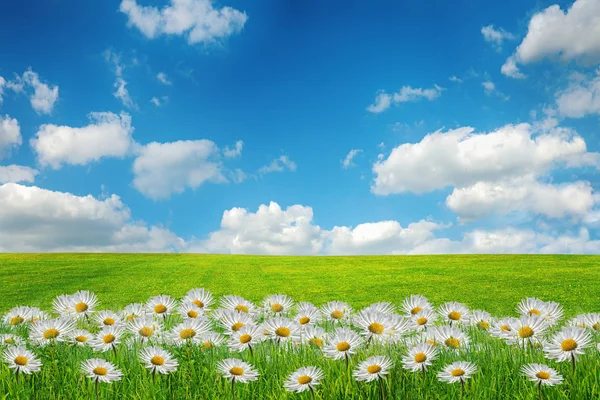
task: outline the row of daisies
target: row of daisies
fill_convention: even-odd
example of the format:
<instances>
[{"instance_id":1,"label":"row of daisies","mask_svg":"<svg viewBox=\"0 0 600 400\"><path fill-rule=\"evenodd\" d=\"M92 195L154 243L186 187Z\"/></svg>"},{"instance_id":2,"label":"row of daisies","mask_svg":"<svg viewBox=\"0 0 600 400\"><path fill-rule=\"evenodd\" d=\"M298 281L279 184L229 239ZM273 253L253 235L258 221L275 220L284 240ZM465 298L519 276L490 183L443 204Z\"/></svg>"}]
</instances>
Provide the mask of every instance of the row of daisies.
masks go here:
<instances>
[{"instance_id":1,"label":"row of daisies","mask_svg":"<svg viewBox=\"0 0 600 400\"><path fill-rule=\"evenodd\" d=\"M53 302L54 317L38 308L23 306L13 308L2 319L11 331L0 336L0 343L6 346L4 361L17 373L29 374L41 370L41 361L23 345L44 346L58 342L66 342L81 346L90 346L98 352L115 351L121 343L130 346L141 344L140 359L152 373L167 374L177 370L178 363L171 353L158 345L198 345L207 348L225 344L234 352L252 351L259 343L269 340L286 349L293 349L302 344L320 349L326 357L347 362L362 347L373 343L386 344L403 343L409 347L401 360L405 369L425 373L441 350L457 352L471 346L467 327L480 330L517 346L533 346L543 349L547 358L575 363L584 350L593 345L593 333L600 330L600 313L580 315L568 321L561 331L557 329L563 317L562 307L557 303L528 298L521 301L516 308L521 317L494 318L483 310L472 311L459 302L446 302L436 309L424 296L414 295L403 300L399 314L393 304L385 302L376 303L356 312L345 302L332 301L319 308L308 302L295 303L286 295L268 296L260 306L239 296L229 295L222 297L216 309L214 296L206 289L192 289L179 301L167 295L154 296L145 304L130 304L121 311L97 310L99 302L95 294L86 290L70 295L60 295ZM393 363L387 356L374 356L360 363L354 373L356 380L372 381L385 377ZM296 391L313 390L324 375L318 367L302 367L289 376L285 383L286 389ZM109 382L120 379L121 373L113 363L97 358L82 362L82 369L88 377L98 382ZM258 373L251 365L241 360L232 358L221 361L217 368L232 382L246 382L257 379ZM462 383L478 370L472 363L461 361L445 366L437 375L441 381ZM557 371L543 364L530 364L523 367L523 373L539 385L554 385L563 381ZM214 324L222 328L223 334L213 331ZM18 333L26 332L27 340Z\"/></svg>"}]
</instances>

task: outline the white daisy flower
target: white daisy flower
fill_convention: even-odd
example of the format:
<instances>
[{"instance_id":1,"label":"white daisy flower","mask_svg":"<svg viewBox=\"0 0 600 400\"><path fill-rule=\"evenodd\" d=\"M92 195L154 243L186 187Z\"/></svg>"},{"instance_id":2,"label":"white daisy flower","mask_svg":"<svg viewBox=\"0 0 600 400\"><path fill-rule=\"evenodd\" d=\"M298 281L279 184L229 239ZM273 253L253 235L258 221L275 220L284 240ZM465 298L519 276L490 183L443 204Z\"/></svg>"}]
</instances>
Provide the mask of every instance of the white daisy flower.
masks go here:
<instances>
[{"instance_id":1,"label":"white daisy flower","mask_svg":"<svg viewBox=\"0 0 600 400\"><path fill-rule=\"evenodd\" d=\"M24 343L24 339L20 336L16 334L8 333L6 334L0 334L0 347L5 346L18 346L23 344Z\"/></svg>"},{"instance_id":2,"label":"white daisy flower","mask_svg":"<svg viewBox=\"0 0 600 400\"><path fill-rule=\"evenodd\" d=\"M394 343L398 342L402 340L402 335L410 330L410 321L407 317L403 315L393 314L388 314L390 327L389 329L386 329L381 340L382 343Z\"/></svg>"},{"instance_id":3,"label":"white daisy flower","mask_svg":"<svg viewBox=\"0 0 600 400\"><path fill-rule=\"evenodd\" d=\"M566 327L552 338L550 342L544 349L547 358L556 360L560 362L571 360L574 362L578 359L578 355L584 354L584 349L588 347L592 344L592 336L586 329L577 327Z\"/></svg>"},{"instance_id":4,"label":"white daisy flower","mask_svg":"<svg viewBox=\"0 0 600 400\"><path fill-rule=\"evenodd\" d=\"M457 302L446 302L440 306L439 311L440 315L444 321L450 324L460 324L464 323L468 321L470 317L469 309L461 303Z\"/></svg>"},{"instance_id":5,"label":"white daisy flower","mask_svg":"<svg viewBox=\"0 0 600 400\"><path fill-rule=\"evenodd\" d=\"M38 345L43 346L56 342L62 342L68 340L74 328L74 321L70 319L60 318L55 319L39 321L35 324L33 324L30 333L30 338L32 342Z\"/></svg>"},{"instance_id":6,"label":"white daisy flower","mask_svg":"<svg viewBox=\"0 0 600 400\"><path fill-rule=\"evenodd\" d=\"M509 340L510 343L523 345L527 342L533 344L543 335L547 328L547 323L545 319L534 315L524 315L515 321L515 325L510 325L512 334Z\"/></svg>"},{"instance_id":7,"label":"white daisy flower","mask_svg":"<svg viewBox=\"0 0 600 400\"><path fill-rule=\"evenodd\" d=\"M471 319L470 321L471 325L479 328L486 331L489 331L493 323L493 319L490 313L482 310L474 310L471 315Z\"/></svg>"},{"instance_id":8,"label":"white daisy flower","mask_svg":"<svg viewBox=\"0 0 600 400\"><path fill-rule=\"evenodd\" d=\"M437 348L434 347L427 343L419 343L413 347L408 350L408 354L403 357L402 361L405 369L411 370L412 372L423 371L424 372L428 367L432 365L432 361L437 357Z\"/></svg>"},{"instance_id":9,"label":"white daisy flower","mask_svg":"<svg viewBox=\"0 0 600 400\"><path fill-rule=\"evenodd\" d=\"M81 366L82 370L87 377L94 380L96 382L111 383L111 382L120 380L122 375L121 371L117 369L115 365L102 359L96 358L92 358L84 361Z\"/></svg>"},{"instance_id":10,"label":"white daisy flower","mask_svg":"<svg viewBox=\"0 0 600 400\"><path fill-rule=\"evenodd\" d=\"M97 351L104 352L111 350L116 351L116 346L121 343L121 341L124 331L124 327L120 325L114 325L112 326L104 326L93 338L90 342L90 346Z\"/></svg>"},{"instance_id":11,"label":"white daisy flower","mask_svg":"<svg viewBox=\"0 0 600 400\"><path fill-rule=\"evenodd\" d=\"M222 314L219 320L219 324L225 329L225 335L231 335L232 333L237 331L246 325L250 324L254 324L254 321L250 314L237 311L233 310L225 310Z\"/></svg>"},{"instance_id":12,"label":"white daisy flower","mask_svg":"<svg viewBox=\"0 0 600 400\"><path fill-rule=\"evenodd\" d=\"M145 316L146 312L144 305L140 303L134 303L127 305L124 309L121 314L123 320L130 322L136 319L136 318Z\"/></svg>"},{"instance_id":13,"label":"white daisy flower","mask_svg":"<svg viewBox=\"0 0 600 400\"><path fill-rule=\"evenodd\" d=\"M94 337L89 331L81 329L75 329L71 334L71 342L76 345L79 346L84 346L89 345L89 342L94 339L92 338Z\"/></svg>"},{"instance_id":14,"label":"white daisy flower","mask_svg":"<svg viewBox=\"0 0 600 400\"><path fill-rule=\"evenodd\" d=\"M299 393L308 390L313 392L316 386L320 385L320 380L324 377L324 373L320 368L313 366L309 366L305 367L301 367L289 375L284 382L284 386L287 391Z\"/></svg>"},{"instance_id":15,"label":"white daisy flower","mask_svg":"<svg viewBox=\"0 0 600 400\"><path fill-rule=\"evenodd\" d=\"M155 338L158 333L162 331L162 324L151 317L144 315L133 319L128 323L127 328L132 335L133 339L142 343L145 343Z\"/></svg>"},{"instance_id":16,"label":"white daisy flower","mask_svg":"<svg viewBox=\"0 0 600 400\"><path fill-rule=\"evenodd\" d=\"M188 291L186 295L182 298L182 304L192 304L201 309L205 313L210 310L213 302L213 295L207 290L203 288L195 288Z\"/></svg>"},{"instance_id":17,"label":"white daisy flower","mask_svg":"<svg viewBox=\"0 0 600 400\"><path fill-rule=\"evenodd\" d=\"M545 305L546 313L542 315L545 318L549 325L554 325L559 322L562 318L564 313L562 307L559 303L551 301L552 302L546 302Z\"/></svg>"},{"instance_id":18,"label":"white daisy flower","mask_svg":"<svg viewBox=\"0 0 600 400\"><path fill-rule=\"evenodd\" d=\"M338 301L332 301L325 304L322 308L322 314L327 320L335 323L339 323L347 320L351 317L352 309L347 303Z\"/></svg>"},{"instance_id":19,"label":"white daisy flower","mask_svg":"<svg viewBox=\"0 0 600 400\"><path fill-rule=\"evenodd\" d=\"M71 295L63 294L57 296L53 301L53 310L62 317L66 317L71 315L74 311L73 306L74 305L71 300Z\"/></svg>"},{"instance_id":20,"label":"white daisy flower","mask_svg":"<svg viewBox=\"0 0 600 400\"><path fill-rule=\"evenodd\" d=\"M33 324L34 324L41 320L46 320L51 319L48 313L39 309L38 307L29 307L30 317L29 321Z\"/></svg>"},{"instance_id":21,"label":"white daisy flower","mask_svg":"<svg viewBox=\"0 0 600 400\"><path fill-rule=\"evenodd\" d=\"M153 374L157 373L162 374L168 374L177 370L178 365L178 361L172 357L172 355L167 351L159 347L148 347L140 350L140 359L148 370Z\"/></svg>"},{"instance_id":22,"label":"white daisy flower","mask_svg":"<svg viewBox=\"0 0 600 400\"><path fill-rule=\"evenodd\" d=\"M221 334L214 332L207 332L202 335L200 341L202 344L202 348L205 350L211 349L211 348L220 346L225 340L225 336L224 338Z\"/></svg>"},{"instance_id":23,"label":"white daisy flower","mask_svg":"<svg viewBox=\"0 0 600 400\"><path fill-rule=\"evenodd\" d=\"M326 341L326 333L324 329L320 327L312 325L305 325L303 328L301 333L303 342L311 346L319 349L323 349L324 344Z\"/></svg>"},{"instance_id":24,"label":"white daisy flower","mask_svg":"<svg viewBox=\"0 0 600 400\"><path fill-rule=\"evenodd\" d=\"M417 315L426 310L433 310L433 307L426 297L419 295L411 295L403 300L402 307L405 313L409 316L413 316Z\"/></svg>"},{"instance_id":25,"label":"white daisy flower","mask_svg":"<svg viewBox=\"0 0 600 400\"><path fill-rule=\"evenodd\" d=\"M349 359L363 343L362 337L349 328L337 328L330 336L327 344L324 348L324 354L328 357L337 360L345 358L347 364Z\"/></svg>"},{"instance_id":26,"label":"white daisy flower","mask_svg":"<svg viewBox=\"0 0 600 400\"><path fill-rule=\"evenodd\" d=\"M166 295L157 295L148 300L146 304L146 309L148 313L154 316L163 318L175 312L177 305L177 301L170 296Z\"/></svg>"},{"instance_id":27,"label":"white daisy flower","mask_svg":"<svg viewBox=\"0 0 600 400\"><path fill-rule=\"evenodd\" d=\"M389 315L368 310L366 311L361 311L354 319L354 324L361 329L361 333L366 339L368 341L374 340L379 343L383 342L385 338L384 334L389 332L392 327L391 324L391 319Z\"/></svg>"},{"instance_id":28,"label":"white daisy flower","mask_svg":"<svg viewBox=\"0 0 600 400\"><path fill-rule=\"evenodd\" d=\"M209 320L197 318L198 319L187 319L173 328L171 335L171 337L175 345L194 344L200 343L203 334L210 330L210 325L208 321Z\"/></svg>"},{"instance_id":29,"label":"white daisy flower","mask_svg":"<svg viewBox=\"0 0 600 400\"><path fill-rule=\"evenodd\" d=\"M320 310L311 303L306 302L302 302L297 305L297 314L294 319L299 325L304 326L309 325L313 325L321 321L322 317Z\"/></svg>"},{"instance_id":30,"label":"white daisy flower","mask_svg":"<svg viewBox=\"0 0 600 400\"><path fill-rule=\"evenodd\" d=\"M232 358L228 358L223 360L218 363L217 367L224 377L230 381L235 382L245 383L256 380L258 379L259 373L253 368L251 364L245 362L239 359Z\"/></svg>"},{"instance_id":31,"label":"white daisy flower","mask_svg":"<svg viewBox=\"0 0 600 400\"><path fill-rule=\"evenodd\" d=\"M266 315L282 315L286 314L290 312L293 305L293 300L289 297L285 295L279 294L268 296L263 302L263 310Z\"/></svg>"},{"instance_id":32,"label":"white daisy flower","mask_svg":"<svg viewBox=\"0 0 600 400\"><path fill-rule=\"evenodd\" d=\"M459 361L448 365L443 368L443 370L438 373L438 377L440 381L449 383L449 384L458 382L463 383L473 375L477 372L477 367L472 363L463 361Z\"/></svg>"},{"instance_id":33,"label":"white daisy flower","mask_svg":"<svg viewBox=\"0 0 600 400\"><path fill-rule=\"evenodd\" d=\"M468 335L455 326L442 326L437 328L435 332L436 336L438 342L444 345L446 349L453 350L462 350L468 348L470 341Z\"/></svg>"},{"instance_id":34,"label":"white daisy flower","mask_svg":"<svg viewBox=\"0 0 600 400\"><path fill-rule=\"evenodd\" d=\"M269 332L269 336L278 343L300 342L301 336L300 326L295 322L285 317L275 317L265 321L263 324L263 329L265 329Z\"/></svg>"},{"instance_id":35,"label":"white daisy flower","mask_svg":"<svg viewBox=\"0 0 600 400\"><path fill-rule=\"evenodd\" d=\"M570 326L582 328L587 328L587 322L584 314L583 314L575 316L566 322L566 326Z\"/></svg>"},{"instance_id":36,"label":"white daisy flower","mask_svg":"<svg viewBox=\"0 0 600 400\"><path fill-rule=\"evenodd\" d=\"M33 353L22 346L11 346L4 351L3 355L4 361L8 364L8 368L14 369L16 375L20 373L29 374L40 371L42 364Z\"/></svg>"},{"instance_id":37,"label":"white daisy flower","mask_svg":"<svg viewBox=\"0 0 600 400\"><path fill-rule=\"evenodd\" d=\"M103 310L98 312L94 315L93 320L97 323L100 328L107 326L112 326L121 325L125 322L121 318L121 316L115 312L110 310Z\"/></svg>"},{"instance_id":38,"label":"white daisy flower","mask_svg":"<svg viewBox=\"0 0 600 400\"><path fill-rule=\"evenodd\" d=\"M495 321L494 321L490 330L490 334L495 337L508 340L514 335L513 327L517 326L519 323L519 319L512 317L508 317Z\"/></svg>"},{"instance_id":39,"label":"white daisy flower","mask_svg":"<svg viewBox=\"0 0 600 400\"><path fill-rule=\"evenodd\" d=\"M540 299L534 298L527 298L522 300L517 306L516 310L523 316L542 316L547 314L548 312L546 308L546 303Z\"/></svg>"},{"instance_id":40,"label":"white daisy flower","mask_svg":"<svg viewBox=\"0 0 600 400\"><path fill-rule=\"evenodd\" d=\"M435 322L437 321L438 317L434 310L429 308L430 309L423 309L414 315L410 316L410 323L409 325L413 330L420 331L426 330L428 328L434 326Z\"/></svg>"},{"instance_id":41,"label":"white daisy flower","mask_svg":"<svg viewBox=\"0 0 600 400\"><path fill-rule=\"evenodd\" d=\"M221 307L228 310L235 311L242 313L253 315L257 312L256 306L251 302L247 300L242 297L233 295L226 295L221 298Z\"/></svg>"},{"instance_id":42,"label":"white daisy flower","mask_svg":"<svg viewBox=\"0 0 600 400\"><path fill-rule=\"evenodd\" d=\"M530 381L534 382L540 386L552 386L557 385L562 383L563 378L555 369L551 368L546 365L542 364L533 363L522 366L522 372Z\"/></svg>"},{"instance_id":43,"label":"white daisy flower","mask_svg":"<svg viewBox=\"0 0 600 400\"><path fill-rule=\"evenodd\" d=\"M5 313L4 320L5 324L12 326L17 326L22 324L30 320L31 316L31 311L30 307L24 306L13 307L6 315Z\"/></svg>"},{"instance_id":44,"label":"white daisy flower","mask_svg":"<svg viewBox=\"0 0 600 400\"><path fill-rule=\"evenodd\" d=\"M192 303L184 303L179 306L178 311L179 315L180 315L185 319L205 318L203 309L199 308L199 307Z\"/></svg>"},{"instance_id":45,"label":"white daisy flower","mask_svg":"<svg viewBox=\"0 0 600 400\"><path fill-rule=\"evenodd\" d=\"M600 313L590 313L584 315L584 319L586 327L590 328L593 331L597 333L600 332Z\"/></svg>"},{"instance_id":46,"label":"white daisy flower","mask_svg":"<svg viewBox=\"0 0 600 400\"><path fill-rule=\"evenodd\" d=\"M353 375L357 381L361 381L370 382L375 380L382 379L389 373L389 370L392 366L392 362L390 358L386 356L372 356L359 364L353 373Z\"/></svg>"},{"instance_id":47,"label":"white daisy flower","mask_svg":"<svg viewBox=\"0 0 600 400\"><path fill-rule=\"evenodd\" d=\"M248 349L252 352L254 346L261 342L263 338L263 328L250 324L243 327L239 330L233 333L230 338L228 342L228 347L233 351L241 352Z\"/></svg>"},{"instance_id":48,"label":"white daisy flower","mask_svg":"<svg viewBox=\"0 0 600 400\"><path fill-rule=\"evenodd\" d=\"M77 292L69 297L70 303L69 307L75 318L80 318L89 317L93 313L95 308L99 303L98 299L94 293L86 290L82 290Z\"/></svg>"}]
</instances>

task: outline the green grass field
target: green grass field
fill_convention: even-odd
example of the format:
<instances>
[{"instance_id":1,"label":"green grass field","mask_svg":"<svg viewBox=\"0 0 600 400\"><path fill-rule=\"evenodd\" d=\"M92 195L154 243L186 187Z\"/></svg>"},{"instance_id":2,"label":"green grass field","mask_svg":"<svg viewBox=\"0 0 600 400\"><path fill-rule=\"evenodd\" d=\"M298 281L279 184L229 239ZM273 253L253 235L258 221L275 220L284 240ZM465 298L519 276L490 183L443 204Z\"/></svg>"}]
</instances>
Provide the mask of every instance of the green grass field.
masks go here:
<instances>
[{"instance_id":1,"label":"green grass field","mask_svg":"<svg viewBox=\"0 0 600 400\"><path fill-rule=\"evenodd\" d=\"M195 255L33 254L0 254L0 314L17 305L37 306L49 312L55 296L85 290L94 291L100 300L100 308L117 310L132 302L144 302L155 295L164 293L179 298L194 286L209 289L217 298L226 294L238 294L258 304L268 295L282 292L297 301L309 301L319 306L331 300L345 301L357 309L378 301L388 301L399 305L407 295L423 294L436 306L447 301L459 301L473 309L483 309L498 317L515 315L515 306L523 298L532 297L559 302L564 308L566 320L580 313L600 312L600 256L525 256L517 255L374 257L274 257ZM460 385L440 382L435 375L448 363L463 360L475 363L479 371L467 382L464 399L535 400L539 395L537 388L520 374L521 367L528 363L544 363L556 369L564 378L563 385L543 389L543 399L600 399L600 353L596 348L600 333L593 333L593 343L579 360L574 375L569 361L560 363L546 358L542 350L530 346L525 349L510 345L477 327L464 328L471 340L471 346L460 351L442 350L425 377L402 368L402 358L407 352L407 344L362 346L350 361L350 370L346 369L344 361L325 358L320 350L303 345L296 349L283 349L270 340L258 344L253 354L233 352L224 345L207 349L199 345L179 347L163 345L179 362L178 372L153 380L136 356L139 349L120 344L115 352L98 353L89 348L62 343L46 347L28 346L43 362L42 370L31 376L20 376L18 382L6 363L0 361L0 399L95 399L95 385L80 372L82 360L98 357L114 363L124 373L122 381L99 385L99 399L232 399L231 385L220 376L215 367L222 358L240 358L254 365L261 374L258 380L245 385L236 383L237 400L311 399L310 393L294 394L285 391L282 384L287 375L302 366L315 365L324 370L325 378L315 392L315 399L380 399L382 394L377 383L356 382L350 374L357 365L371 355L388 355L394 363L384 387L385 399L460 399ZM27 338L28 329L0 325L0 333L13 332ZM99 327L81 320L79 326L96 333ZM179 322L179 318L169 317L165 326L170 329Z\"/></svg>"}]
</instances>

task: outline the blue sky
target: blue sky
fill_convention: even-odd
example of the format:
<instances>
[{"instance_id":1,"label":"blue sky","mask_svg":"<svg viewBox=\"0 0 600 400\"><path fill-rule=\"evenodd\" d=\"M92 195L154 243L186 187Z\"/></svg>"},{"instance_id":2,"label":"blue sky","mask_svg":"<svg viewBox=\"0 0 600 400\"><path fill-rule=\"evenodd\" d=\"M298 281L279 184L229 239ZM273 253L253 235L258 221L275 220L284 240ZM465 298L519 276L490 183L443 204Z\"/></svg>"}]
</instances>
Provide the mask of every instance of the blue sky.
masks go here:
<instances>
[{"instance_id":1,"label":"blue sky","mask_svg":"<svg viewBox=\"0 0 600 400\"><path fill-rule=\"evenodd\" d=\"M526 252L595 253L600 251L598 195L600 88L600 6L592 0L482 3L469 1L371 2L156 0L82 2L54 1L6 4L0 17L0 117L0 251L178 251L289 254L345 254L459 252Z\"/></svg>"}]
</instances>

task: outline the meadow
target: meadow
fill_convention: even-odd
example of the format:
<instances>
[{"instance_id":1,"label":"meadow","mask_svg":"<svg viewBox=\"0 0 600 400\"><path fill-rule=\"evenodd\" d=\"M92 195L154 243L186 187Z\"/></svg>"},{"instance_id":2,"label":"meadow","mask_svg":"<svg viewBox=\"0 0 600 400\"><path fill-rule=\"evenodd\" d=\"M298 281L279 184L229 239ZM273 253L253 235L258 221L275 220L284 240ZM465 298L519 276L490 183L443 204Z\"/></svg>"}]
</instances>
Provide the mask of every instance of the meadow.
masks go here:
<instances>
[{"instance_id":1,"label":"meadow","mask_svg":"<svg viewBox=\"0 0 600 400\"><path fill-rule=\"evenodd\" d=\"M215 296L213 309L218 308L221 296L235 293L254 303L258 310L264 310L264 299L278 292L287 295L296 302L310 302L319 308L331 300L347 302L356 312L376 302L389 302L396 306L395 313L402 314L401 304L408 295L424 295L433 304L437 316L441 303L461 302L471 310L484 309L494 317L520 317L515 308L523 298L532 297L560 303L565 315L549 324L538 342L515 344L490 334L496 322L490 318L489 326L466 321L458 326L470 342L457 350L440 344L437 356L424 374L403 368L403 359L421 336L411 328L402 328L402 339L385 342L364 340L347 362L324 356L322 348L305 343L283 345L269 338L257 343L253 351L234 351L225 343L209 345L204 341L176 345L169 339L157 337L156 343L168 351L179 363L176 371L164 376L153 376L140 361L139 351L145 346L137 342L127 343L133 333L126 332L121 343L104 352L68 341L41 345L32 342L31 327L2 325L0 334L15 334L24 339L29 337L28 347L43 364L40 372L18 376L0 359L0 399L95 399L177 399L232 399L232 386L218 370L218 363L227 358L239 358L251 364L260 374L256 381L234 384L237 399L312 399L312 392L290 393L282 385L290 373L303 366L318 366L325 375L314 391L315 399L534 399L600 399L600 333L587 326L592 342L578 358L574 371L570 361L558 362L547 357L546 345L575 315L600 311L600 256L525 256L517 255L373 257L275 257L196 255L33 254L0 254L0 315L19 305L34 306L53 313L53 302L57 296L87 290L94 292L99 300L98 310L121 310L130 303L144 303L157 294L167 294L179 300L192 288L206 288ZM81 361L97 357L111 362L124 373L120 381L96 385L81 372ZM359 382L351 375L363 360L376 355L388 356L392 362L386 378L375 382ZM531 363L547 364L565 378L561 385L540 389L521 374L521 367ZM441 382L436 374L454 361L470 361L478 370L464 385ZM163 332L175 333L183 319L176 314L160 319ZM347 326L364 335L359 325L351 320L339 324L330 320L319 323L329 334L340 326ZM72 320L95 336L103 327L91 317ZM232 335L217 317L211 317L210 329L225 338ZM259 313L252 318L259 324L274 317ZM429 332L443 325L443 314ZM294 310L284 313L291 319L298 318Z\"/></svg>"}]
</instances>

